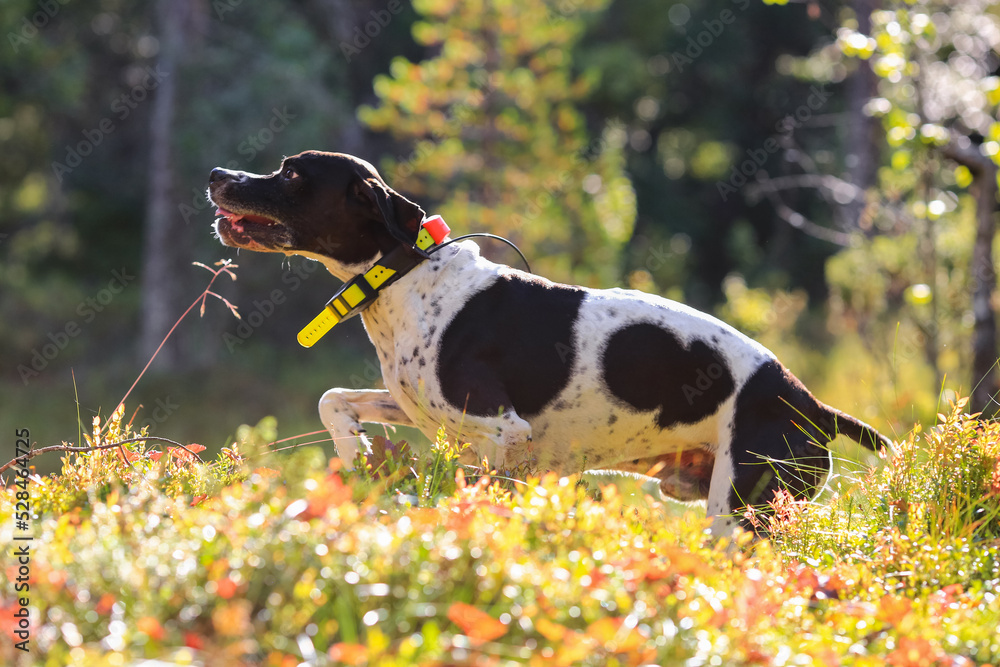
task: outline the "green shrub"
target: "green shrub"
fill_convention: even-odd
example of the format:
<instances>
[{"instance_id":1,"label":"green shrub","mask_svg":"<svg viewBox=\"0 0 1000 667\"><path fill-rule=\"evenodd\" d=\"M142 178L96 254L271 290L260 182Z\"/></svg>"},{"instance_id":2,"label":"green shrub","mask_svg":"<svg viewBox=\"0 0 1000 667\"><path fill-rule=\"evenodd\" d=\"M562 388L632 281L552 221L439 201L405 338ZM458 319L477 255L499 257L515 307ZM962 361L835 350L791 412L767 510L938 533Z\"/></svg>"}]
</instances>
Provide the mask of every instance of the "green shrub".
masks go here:
<instances>
[{"instance_id":1,"label":"green shrub","mask_svg":"<svg viewBox=\"0 0 1000 667\"><path fill-rule=\"evenodd\" d=\"M637 507L608 485L597 498L570 478L551 476L515 482L459 465L460 450L439 437L428 455L415 458L404 445L377 438L374 451L351 473L309 448L285 457L268 453L274 422L242 428L236 444L207 464L179 449L158 455L144 442L102 452L69 454L61 474L33 481L32 501L37 509L30 576L31 653L25 656L6 640L0 647L5 664L125 665L149 658L215 666L326 664L393 665L487 664L962 665L1000 661L996 493L998 428L974 422L957 409L937 427L903 442L896 457L839 491L830 504L776 503L771 541L742 534L734 544L711 539L699 509L676 517L654 498ZM0 503L0 547L12 552L13 486ZM9 581L0 590L0 607L13 610L17 604ZM123 427L106 429L104 440L134 436ZM6 612L0 622L7 635L14 629Z\"/></svg>"}]
</instances>

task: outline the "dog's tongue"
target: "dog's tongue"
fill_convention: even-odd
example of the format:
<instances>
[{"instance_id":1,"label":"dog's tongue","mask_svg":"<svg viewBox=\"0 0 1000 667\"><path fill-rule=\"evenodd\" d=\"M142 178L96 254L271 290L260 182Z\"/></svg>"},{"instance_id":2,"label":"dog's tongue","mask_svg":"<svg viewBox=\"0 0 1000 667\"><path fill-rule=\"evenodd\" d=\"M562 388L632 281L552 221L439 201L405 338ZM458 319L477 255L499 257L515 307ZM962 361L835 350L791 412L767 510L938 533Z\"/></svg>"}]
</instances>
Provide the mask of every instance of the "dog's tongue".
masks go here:
<instances>
[{"instance_id":1,"label":"dog's tongue","mask_svg":"<svg viewBox=\"0 0 1000 667\"><path fill-rule=\"evenodd\" d=\"M240 222L243 218L243 216L234 213L220 207L216 210L216 216L224 217L235 230L243 234L244 229Z\"/></svg>"}]
</instances>

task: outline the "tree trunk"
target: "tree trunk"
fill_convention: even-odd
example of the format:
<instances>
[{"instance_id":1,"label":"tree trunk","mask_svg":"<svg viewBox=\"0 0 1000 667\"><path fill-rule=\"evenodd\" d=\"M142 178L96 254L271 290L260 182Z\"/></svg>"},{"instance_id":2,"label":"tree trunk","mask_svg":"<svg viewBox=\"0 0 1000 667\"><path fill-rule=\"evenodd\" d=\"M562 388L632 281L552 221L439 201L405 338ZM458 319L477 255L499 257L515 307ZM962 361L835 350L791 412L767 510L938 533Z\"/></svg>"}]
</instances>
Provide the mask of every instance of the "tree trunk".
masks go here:
<instances>
[{"instance_id":1,"label":"tree trunk","mask_svg":"<svg viewBox=\"0 0 1000 667\"><path fill-rule=\"evenodd\" d=\"M877 119L864 113L864 107L872 99L878 96L877 78L871 68L868 60L858 59L857 69L846 82L847 110L846 165L851 183L866 191L876 185L881 141L880 125ZM864 218L866 203L863 198L854 200L842 209L841 226L844 231L861 230L867 232L871 229L871 221ZM869 35L871 30L870 16L879 4L878 0L852 0L851 5L857 18L859 32Z\"/></svg>"},{"instance_id":2,"label":"tree trunk","mask_svg":"<svg viewBox=\"0 0 1000 667\"><path fill-rule=\"evenodd\" d=\"M182 312L177 251L179 238L184 232L183 225L172 200L173 180L171 149L176 101L177 68L183 46L184 19L190 0L158 0L157 13L161 28L161 47L157 67L166 73L153 98L149 140L149 176L144 234L141 325L139 352L143 363L150 358ZM175 368L179 359L177 340L171 338L159 353L155 367L162 370Z\"/></svg>"},{"instance_id":3,"label":"tree trunk","mask_svg":"<svg viewBox=\"0 0 1000 667\"><path fill-rule=\"evenodd\" d=\"M995 213L997 209L997 166L964 137L955 137L944 149L945 155L968 168L973 176L971 191L975 198L977 227L970 269L972 280L972 302L974 321L972 345L973 349L970 408L971 412L982 412L984 417L990 417L997 413L998 405L995 398L998 389L997 360L997 334L993 300L997 279L994 267L992 247L995 234Z\"/></svg>"}]
</instances>

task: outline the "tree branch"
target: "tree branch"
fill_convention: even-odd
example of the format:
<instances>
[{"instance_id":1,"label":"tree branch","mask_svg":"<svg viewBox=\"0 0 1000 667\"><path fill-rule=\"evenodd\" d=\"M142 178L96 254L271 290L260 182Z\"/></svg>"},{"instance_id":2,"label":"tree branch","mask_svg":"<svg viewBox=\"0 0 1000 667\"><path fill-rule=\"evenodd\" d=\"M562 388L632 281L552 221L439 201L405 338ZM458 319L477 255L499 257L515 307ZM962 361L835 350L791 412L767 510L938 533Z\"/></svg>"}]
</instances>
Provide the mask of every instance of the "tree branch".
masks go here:
<instances>
[{"instance_id":1,"label":"tree branch","mask_svg":"<svg viewBox=\"0 0 1000 667\"><path fill-rule=\"evenodd\" d=\"M199 462L203 462L200 456L181 443L165 438L153 436L144 436L122 440L115 443L85 447L80 447L68 445L53 445L37 449L32 449L26 454L12 460L0 467L0 475L10 468L16 465L21 465L28 460L42 454L57 451L75 453L84 453L115 448L120 448L123 457L128 461L123 445L138 442L149 440L164 442L183 449L196 458Z\"/></svg>"},{"instance_id":2,"label":"tree branch","mask_svg":"<svg viewBox=\"0 0 1000 667\"><path fill-rule=\"evenodd\" d=\"M758 199L762 194L772 203L778 216L792 226L813 237L844 247L853 246L854 240L850 234L825 227L810 220L786 204L781 198L779 192L783 189L802 187L819 187L815 184L821 181L827 177L815 175L787 176L773 179L758 172L757 185L751 190L748 186L748 195Z\"/></svg>"}]
</instances>

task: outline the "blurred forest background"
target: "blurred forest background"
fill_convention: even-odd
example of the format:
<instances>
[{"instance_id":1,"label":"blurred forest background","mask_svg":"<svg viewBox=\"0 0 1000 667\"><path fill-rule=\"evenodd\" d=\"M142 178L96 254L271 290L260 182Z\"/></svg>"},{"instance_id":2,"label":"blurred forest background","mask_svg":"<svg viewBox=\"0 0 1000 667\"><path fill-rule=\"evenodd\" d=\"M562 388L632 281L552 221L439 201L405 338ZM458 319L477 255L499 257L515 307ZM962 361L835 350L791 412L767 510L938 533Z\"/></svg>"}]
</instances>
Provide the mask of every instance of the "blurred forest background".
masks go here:
<instances>
[{"instance_id":1,"label":"blurred forest background","mask_svg":"<svg viewBox=\"0 0 1000 667\"><path fill-rule=\"evenodd\" d=\"M191 263L234 258L238 281L220 280L212 288L239 307L239 322L215 299L183 321L128 401L126 413L158 435L220 447L239 425L275 414L282 437L320 429L315 403L327 387L378 385L377 361L358 320L306 351L293 339L339 285L313 262L224 249L212 235L213 212L204 195L209 172L215 166L270 173L283 157L309 148L349 152L377 164L390 185L444 216L455 232L492 231L516 240L541 275L600 287L629 286L661 294L714 313L766 344L824 400L896 434L938 411L939 400L972 392L974 407L992 412L996 357L994 234L997 186L1000 16L991 0L857 0L766 4L760 0L471 0L132 1L4 0L0 15L0 431L27 428L40 445L77 440L77 391L84 430L96 413L112 411L175 321L202 291L211 275ZM488 246L491 257L517 265L509 250Z\"/></svg>"}]
</instances>

